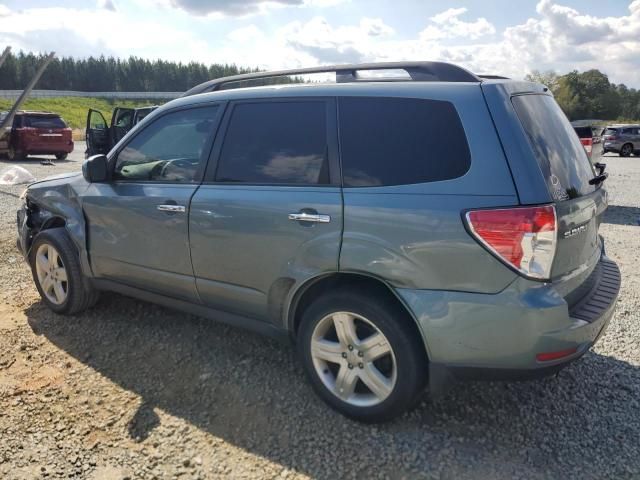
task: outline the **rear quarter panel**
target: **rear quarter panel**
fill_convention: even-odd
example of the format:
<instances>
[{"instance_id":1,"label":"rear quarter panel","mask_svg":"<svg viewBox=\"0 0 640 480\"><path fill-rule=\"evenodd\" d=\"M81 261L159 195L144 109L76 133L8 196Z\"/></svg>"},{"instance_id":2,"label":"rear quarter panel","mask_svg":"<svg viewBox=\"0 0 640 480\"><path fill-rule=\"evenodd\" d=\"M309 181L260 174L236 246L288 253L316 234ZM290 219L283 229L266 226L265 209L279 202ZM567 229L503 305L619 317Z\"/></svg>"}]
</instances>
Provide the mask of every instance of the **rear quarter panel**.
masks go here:
<instances>
[{"instance_id":1,"label":"rear quarter panel","mask_svg":"<svg viewBox=\"0 0 640 480\"><path fill-rule=\"evenodd\" d=\"M471 167L465 175L456 179L429 183L383 187L344 188L344 231L340 262L340 271L365 273L384 279L394 287L491 293L499 292L513 281L516 275L491 255L468 234L462 220L462 213L465 209L514 205L518 203L515 187L479 85L459 84L432 84L428 88L411 86L396 96L452 101L465 129L471 155Z\"/></svg>"}]
</instances>

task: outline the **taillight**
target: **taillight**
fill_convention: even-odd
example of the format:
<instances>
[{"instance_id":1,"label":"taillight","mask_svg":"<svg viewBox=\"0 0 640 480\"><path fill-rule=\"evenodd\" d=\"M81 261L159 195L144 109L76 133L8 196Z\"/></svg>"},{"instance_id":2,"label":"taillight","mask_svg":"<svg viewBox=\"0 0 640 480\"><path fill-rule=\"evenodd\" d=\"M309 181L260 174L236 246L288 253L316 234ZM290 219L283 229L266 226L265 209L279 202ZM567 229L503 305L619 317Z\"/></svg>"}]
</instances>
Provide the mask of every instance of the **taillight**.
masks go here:
<instances>
[{"instance_id":1,"label":"taillight","mask_svg":"<svg viewBox=\"0 0 640 480\"><path fill-rule=\"evenodd\" d=\"M592 152L593 141L592 138L580 138L580 141L584 148L587 154L590 156Z\"/></svg>"},{"instance_id":2,"label":"taillight","mask_svg":"<svg viewBox=\"0 0 640 480\"><path fill-rule=\"evenodd\" d=\"M531 207L519 207L504 209L474 210L466 213L466 219L471 232L477 240L499 259L516 269L525 276L537 279L549 279L556 250L557 236L557 229L555 207L551 205Z\"/></svg>"},{"instance_id":3,"label":"taillight","mask_svg":"<svg viewBox=\"0 0 640 480\"><path fill-rule=\"evenodd\" d=\"M613 141L618 140L618 137L615 135L611 135L605 138L608 139L606 140Z\"/></svg>"}]
</instances>

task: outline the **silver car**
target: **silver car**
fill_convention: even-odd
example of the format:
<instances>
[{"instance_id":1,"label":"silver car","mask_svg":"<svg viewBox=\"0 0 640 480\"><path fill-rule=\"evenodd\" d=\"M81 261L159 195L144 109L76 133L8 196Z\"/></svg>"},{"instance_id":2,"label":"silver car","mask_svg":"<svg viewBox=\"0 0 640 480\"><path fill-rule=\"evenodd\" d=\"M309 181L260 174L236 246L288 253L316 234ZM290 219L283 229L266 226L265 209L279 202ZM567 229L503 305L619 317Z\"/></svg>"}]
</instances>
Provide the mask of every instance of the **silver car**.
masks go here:
<instances>
[{"instance_id":1,"label":"silver car","mask_svg":"<svg viewBox=\"0 0 640 480\"><path fill-rule=\"evenodd\" d=\"M640 152L640 125L613 125L607 127L603 134L604 147L603 148L603 153L612 152L618 153L622 157L627 157L635 153L637 156Z\"/></svg>"}]
</instances>

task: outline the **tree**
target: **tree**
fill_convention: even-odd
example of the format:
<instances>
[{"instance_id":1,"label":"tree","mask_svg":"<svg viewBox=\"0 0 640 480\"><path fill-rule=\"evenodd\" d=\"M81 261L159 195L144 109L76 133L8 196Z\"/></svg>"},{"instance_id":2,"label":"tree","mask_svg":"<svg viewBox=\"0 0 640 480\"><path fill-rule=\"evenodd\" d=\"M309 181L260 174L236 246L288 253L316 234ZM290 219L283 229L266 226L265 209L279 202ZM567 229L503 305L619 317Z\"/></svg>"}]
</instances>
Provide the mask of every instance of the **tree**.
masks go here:
<instances>
[{"instance_id":1,"label":"tree","mask_svg":"<svg viewBox=\"0 0 640 480\"><path fill-rule=\"evenodd\" d=\"M609 81L607 75L597 70L593 69L582 73L575 70L559 77L557 89L554 93L557 101L571 120L582 119L615 119L621 114L621 99L617 89Z\"/></svg>"},{"instance_id":2,"label":"tree","mask_svg":"<svg viewBox=\"0 0 640 480\"><path fill-rule=\"evenodd\" d=\"M548 87L554 94L558 87L559 80L559 76L556 72L552 70L548 70L544 72L541 72L537 70L533 70L533 71L525 76L524 80L533 82L540 83Z\"/></svg>"}]
</instances>

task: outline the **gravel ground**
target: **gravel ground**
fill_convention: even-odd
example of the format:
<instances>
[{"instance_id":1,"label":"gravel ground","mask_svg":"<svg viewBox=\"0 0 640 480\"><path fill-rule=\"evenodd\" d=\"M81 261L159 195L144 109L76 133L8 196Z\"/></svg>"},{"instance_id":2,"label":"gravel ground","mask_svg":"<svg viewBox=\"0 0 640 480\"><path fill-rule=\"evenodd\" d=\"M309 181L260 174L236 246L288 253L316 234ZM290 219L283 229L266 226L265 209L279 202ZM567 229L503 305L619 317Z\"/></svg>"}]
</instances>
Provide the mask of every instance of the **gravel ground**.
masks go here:
<instances>
[{"instance_id":1,"label":"gravel ground","mask_svg":"<svg viewBox=\"0 0 640 480\"><path fill-rule=\"evenodd\" d=\"M27 268L15 250L15 212L21 187L0 187L0 359L0 477L10 479L35 478L143 479L200 478L423 478L436 479L551 478L640 478L640 226L640 158L608 157L610 205L600 232L606 237L608 254L619 263L623 274L623 286L617 311L606 334L592 351L554 377L534 382L460 384L437 403L426 397L415 411L392 423L379 426L359 425L331 412L311 391L290 347L250 333L113 294L105 294L93 310L74 317L59 317L42 307ZM83 146L79 144L70 161L42 167L37 159L20 162L37 177L80 169ZM0 173L10 163L0 161Z\"/></svg>"}]
</instances>

